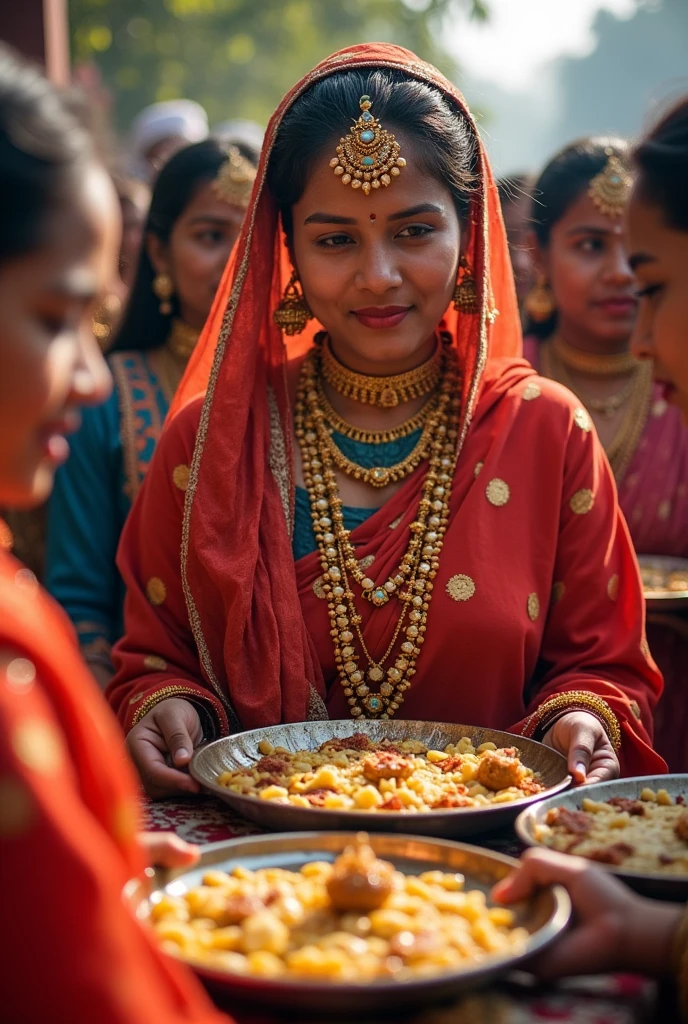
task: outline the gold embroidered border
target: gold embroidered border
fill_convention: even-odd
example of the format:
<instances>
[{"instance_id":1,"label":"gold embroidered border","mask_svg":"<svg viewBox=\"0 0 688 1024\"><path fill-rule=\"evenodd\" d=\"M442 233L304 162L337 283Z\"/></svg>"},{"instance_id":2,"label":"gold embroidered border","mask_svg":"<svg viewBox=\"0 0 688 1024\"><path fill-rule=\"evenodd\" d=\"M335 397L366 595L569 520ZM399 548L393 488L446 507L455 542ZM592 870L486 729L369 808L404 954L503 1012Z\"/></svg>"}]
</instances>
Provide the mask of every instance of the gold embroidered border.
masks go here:
<instances>
[{"instance_id":1,"label":"gold embroidered border","mask_svg":"<svg viewBox=\"0 0 688 1024\"><path fill-rule=\"evenodd\" d=\"M134 501L139 487L138 476L138 463L136 451L136 441L135 416L131 392L129 386L129 380L124 363L125 353L115 353L110 357L109 362L117 392L120 414L120 433L123 451L123 460L125 472L125 492L130 501Z\"/></svg>"},{"instance_id":2,"label":"gold embroidered border","mask_svg":"<svg viewBox=\"0 0 688 1024\"><path fill-rule=\"evenodd\" d=\"M249 208L239 242L238 265L220 330L198 428L190 470L189 485L185 496L181 548L181 577L190 623L204 672L227 711L231 727L233 721L241 728L237 715L219 683L205 637L201 620L188 578L191 515L217 382L247 273L258 208L266 179L267 169L275 139L285 113L313 84L340 70L344 64L361 68L384 68L395 69L424 81L446 94L444 77L430 73L427 65L416 62L409 64L388 60L359 58L357 54L346 54L326 61L304 79L302 85L289 101L285 98L265 140L259 170L255 180ZM478 351L457 445L457 458L463 447L469 428L480 381L487 361L487 340L489 280L489 234L487 212L486 172L483 149L475 122L462 95L449 84L449 100L456 104L472 130L477 146L481 187L479 213L482 218L483 256L482 286ZM294 491L292 459L287 466L290 476L290 493ZM291 421L288 391L286 395L287 425Z\"/></svg>"},{"instance_id":3,"label":"gold embroidered border","mask_svg":"<svg viewBox=\"0 0 688 1024\"><path fill-rule=\"evenodd\" d=\"M268 464L279 490L289 537L293 537L294 524L292 513L291 486L291 476L287 460L287 453L277 400L273 388L268 384L267 389L270 423L270 445L268 459Z\"/></svg>"}]
</instances>

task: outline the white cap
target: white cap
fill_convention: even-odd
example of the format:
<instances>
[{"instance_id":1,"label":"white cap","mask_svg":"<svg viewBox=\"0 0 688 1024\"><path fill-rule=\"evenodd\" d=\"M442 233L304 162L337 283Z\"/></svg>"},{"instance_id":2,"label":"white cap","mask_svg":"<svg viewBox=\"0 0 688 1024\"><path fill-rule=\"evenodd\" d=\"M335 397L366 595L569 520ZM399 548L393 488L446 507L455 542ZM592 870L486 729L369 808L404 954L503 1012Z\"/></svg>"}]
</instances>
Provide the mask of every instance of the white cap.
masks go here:
<instances>
[{"instance_id":1,"label":"white cap","mask_svg":"<svg viewBox=\"0 0 688 1024\"><path fill-rule=\"evenodd\" d=\"M225 121L215 127L212 132L212 136L223 142L232 143L241 143L261 152L264 136L264 129L257 123L251 120L238 118Z\"/></svg>"},{"instance_id":2,"label":"white cap","mask_svg":"<svg viewBox=\"0 0 688 1024\"><path fill-rule=\"evenodd\" d=\"M208 137L209 129L207 114L201 105L192 100L181 99L157 103L144 108L131 123L131 143L134 157L141 161L150 149L164 139L171 137L180 137L190 144L200 142Z\"/></svg>"}]
</instances>

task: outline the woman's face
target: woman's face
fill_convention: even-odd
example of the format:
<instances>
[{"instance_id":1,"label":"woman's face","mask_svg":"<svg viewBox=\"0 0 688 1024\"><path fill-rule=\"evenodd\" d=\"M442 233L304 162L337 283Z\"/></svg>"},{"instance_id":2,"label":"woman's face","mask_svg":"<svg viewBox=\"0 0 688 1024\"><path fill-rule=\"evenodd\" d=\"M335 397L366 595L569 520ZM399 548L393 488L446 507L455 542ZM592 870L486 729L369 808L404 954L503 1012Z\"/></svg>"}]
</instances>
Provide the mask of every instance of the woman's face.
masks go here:
<instances>
[{"instance_id":1,"label":"woman's face","mask_svg":"<svg viewBox=\"0 0 688 1024\"><path fill-rule=\"evenodd\" d=\"M639 286L640 306L632 343L633 350L638 357L653 359L656 379L664 383L666 400L680 408L684 421L688 426L688 336L686 332L688 321L688 232L667 227L660 207L646 203L636 188L633 193L628 213L628 231L630 260Z\"/></svg>"},{"instance_id":2,"label":"woman's face","mask_svg":"<svg viewBox=\"0 0 688 1024\"><path fill-rule=\"evenodd\" d=\"M417 365L453 297L460 252L460 224L450 190L420 169L411 145L398 137L407 165L390 186L366 195L342 184L329 165L329 151L316 164L303 194L293 208L293 258L310 309L329 334L339 358L354 369L375 374L393 373Z\"/></svg>"},{"instance_id":3,"label":"woman's face","mask_svg":"<svg viewBox=\"0 0 688 1024\"><path fill-rule=\"evenodd\" d=\"M634 292L634 280L629 266L621 220L609 218L598 210L586 190L569 207L552 229L547 250L540 254L540 262L553 294L562 334L567 340L589 344L591 348L601 347L618 348L627 343L634 325L637 303Z\"/></svg>"},{"instance_id":4,"label":"woman's face","mask_svg":"<svg viewBox=\"0 0 688 1024\"><path fill-rule=\"evenodd\" d=\"M175 223L166 248L154 237L149 238L149 251L156 271L167 273L171 276L182 320L194 328L202 329L209 312L232 248L238 238L244 218L244 211L227 203L216 195L211 181L199 187Z\"/></svg>"},{"instance_id":5,"label":"woman's face","mask_svg":"<svg viewBox=\"0 0 688 1024\"><path fill-rule=\"evenodd\" d=\"M110 180L101 168L91 167L83 176L71 199L45 216L41 246L0 266L0 504L26 508L44 501L51 490L55 470L69 455L67 435L79 426L79 405L100 403L108 396L112 382L92 331L91 320L96 299L106 291L116 266L120 234L118 205Z\"/></svg>"}]
</instances>

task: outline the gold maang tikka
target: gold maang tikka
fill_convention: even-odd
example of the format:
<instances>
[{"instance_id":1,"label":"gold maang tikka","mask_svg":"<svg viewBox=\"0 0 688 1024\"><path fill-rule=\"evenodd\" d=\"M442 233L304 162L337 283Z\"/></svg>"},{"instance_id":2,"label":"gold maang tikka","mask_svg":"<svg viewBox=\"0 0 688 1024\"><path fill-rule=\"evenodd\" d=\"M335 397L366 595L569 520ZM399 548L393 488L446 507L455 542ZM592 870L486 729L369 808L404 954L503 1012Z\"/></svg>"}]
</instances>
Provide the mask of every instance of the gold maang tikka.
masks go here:
<instances>
[{"instance_id":1,"label":"gold maang tikka","mask_svg":"<svg viewBox=\"0 0 688 1024\"><path fill-rule=\"evenodd\" d=\"M330 162L335 174L341 177L342 183L369 195L372 190L388 186L406 164L406 160L400 156L400 147L393 134L389 133L370 112L372 102L369 95L363 95L360 99L361 115L351 127L348 135L341 138L336 150L337 154Z\"/></svg>"},{"instance_id":2,"label":"gold maang tikka","mask_svg":"<svg viewBox=\"0 0 688 1024\"><path fill-rule=\"evenodd\" d=\"M212 185L213 190L218 197L231 205L246 209L248 206L252 189L257 173L256 169L249 160L244 157L236 146L230 146L227 152L227 159L222 165Z\"/></svg>"},{"instance_id":3,"label":"gold maang tikka","mask_svg":"<svg viewBox=\"0 0 688 1024\"><path fill-rule=\"evenodd\" d=\"M622 216L633 186L633 177L610 147L605 150L608 159L603 169L590 182L588 194L599 211L604 215L615 219Z\"/></svg>"}]
</instances>

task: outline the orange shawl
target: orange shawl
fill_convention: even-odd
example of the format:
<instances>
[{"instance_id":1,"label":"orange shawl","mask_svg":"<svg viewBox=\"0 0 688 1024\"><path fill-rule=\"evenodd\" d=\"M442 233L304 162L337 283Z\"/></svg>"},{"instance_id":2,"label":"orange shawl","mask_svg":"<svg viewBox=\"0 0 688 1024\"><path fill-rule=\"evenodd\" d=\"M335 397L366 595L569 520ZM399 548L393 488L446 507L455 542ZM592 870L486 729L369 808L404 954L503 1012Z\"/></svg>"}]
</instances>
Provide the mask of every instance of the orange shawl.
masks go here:
<instances>
[{"instance_id":1,"label":"orange shawl","mask_svg":"<svg viewBox=\"0 0 688 1024\"><path fill-rule=\"evenodd\" d=\"M373 43L344 50L321 63L287 95L271 120L245 225L173 408L147 480L123 537L119 565L127 583L126 636L115 652L120 670L108 694L127 728L164 696L185 695L213 709L221 728L247 728L326 715L346 713L337 694L323 640L324 606L313 607L311 586L318 573L316 555L301 560L295 572L290 540L293 518L292 426L285 374L287 363L310 345L316 324L288 347L270 317L288 281L288 259L279 228L278 210L264 180L272 146L286 110L313 82L346 68L396 68L435 87L466 116L478 142L477 187L471 198L466 255L476 278L480 313L465 316L448 309L443 326L452 334L462 368L461 453L453 488L454 539L444 541L442 587L464 572L456 545L467 540L466 510L477 460L509 458L515 485L521 458L534 468L533 446L548 428L549 404L525 424L520 400L531 371L521 359L521 334L506 240L498 197L487 158L462 95L439 72L399 47ZM501 645L502 659L486 667L485 700L426 701L428 650L447 651L447 636L460 643L457 607L447 592L431 606L428 632L413 687L424 712L437 706L437 716L506 726L522 720L532 697L524 692L535 676L555 561L569 439L578 443L576 473L601 476L604 496L599 508L603 528L600 574L608 571L610 546L620 545L619 559L626 562L624 528L619 526L615 496L593 435L573 432L573 407L560 396L548 457L556 486L541 513L533 508L533 491L515 489L507 516L532 541L534 524L544 519L546 556L525 545L538 564L539 623L526 617L528 593L519 597L533 567L523 558L499 585L513 588L511 606L518 602L524 635L516 641L517 663L510 644ZM660 684L653 666L640 653L644 611L632 559L628 575L628 608L620 618L605 606L614 640L584 664L585 637L571 636L566 667L538 673L542 687L602 689L647 753L649 737L629 708L636 701L647 724ZM421 466L388 504L351 536L384 557L380 574L403 552L423 470ZM499 522L493 540L473 551L481 561L479 574L500 573ZM479 652L469 651L463 668L483 691ZM617 641L633 619L635 650L621 652ZM481 620L498 629L498 616L479 602L473 606ZM623 665L617 676L631 691L619 687L606 663ZM391 544L390 522L408 511ZM381 615L374 626L384 634L389 615ZM452 690L450 678L435 679L437 687ZM457 671L443 656L434 666ZM402 712L411 718L412 701L407 699Z\"/></svg>"}]
</instances>

